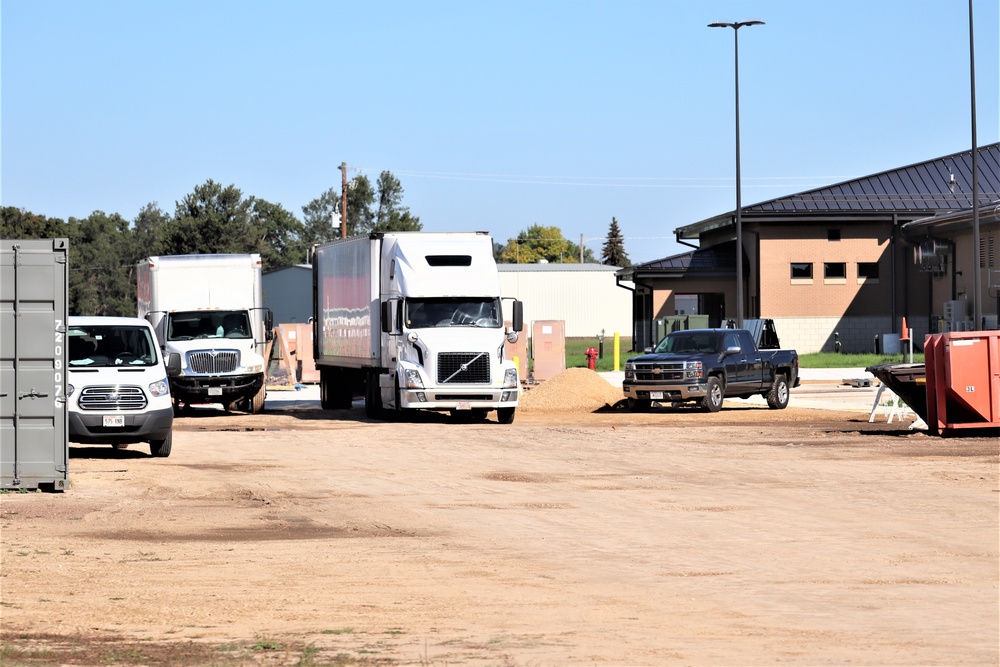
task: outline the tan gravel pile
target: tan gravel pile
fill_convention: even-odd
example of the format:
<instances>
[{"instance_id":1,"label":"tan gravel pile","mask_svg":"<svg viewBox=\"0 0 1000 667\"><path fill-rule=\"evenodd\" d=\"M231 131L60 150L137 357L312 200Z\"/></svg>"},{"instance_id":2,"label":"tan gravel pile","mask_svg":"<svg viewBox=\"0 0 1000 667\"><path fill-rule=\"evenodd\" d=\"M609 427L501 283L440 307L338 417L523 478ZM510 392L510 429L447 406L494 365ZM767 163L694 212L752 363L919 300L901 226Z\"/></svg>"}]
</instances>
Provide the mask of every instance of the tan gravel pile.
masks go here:
<instances>
[{"instance_id":1,"label":"tan gravel pile","mask_svg":"<svg viewBox=\"0 0 1000 667\"><path fill-rule=\"evenodd\" d=\"M518 409L529 412L592 412L606 406L612 406L623 398L621 387L614 386L594 371L584 368L570 368L539 384L531 386L521 395Z\"/></svg>"}]
</instances>

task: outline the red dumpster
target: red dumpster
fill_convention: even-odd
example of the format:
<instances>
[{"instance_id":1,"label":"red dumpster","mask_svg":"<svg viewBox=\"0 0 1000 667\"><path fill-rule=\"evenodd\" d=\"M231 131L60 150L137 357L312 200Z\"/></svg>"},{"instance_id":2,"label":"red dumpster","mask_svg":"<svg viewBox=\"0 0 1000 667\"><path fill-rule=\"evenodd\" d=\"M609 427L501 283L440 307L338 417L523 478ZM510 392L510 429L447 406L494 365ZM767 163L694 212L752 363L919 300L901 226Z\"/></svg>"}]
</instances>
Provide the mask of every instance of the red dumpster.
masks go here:
<instances>
[{"instance_id":1,"label":"red dumpster","mask_svg":"<svg viewBox=\"0 0 1000 667\"><path fill-rule=\"evenodd\" d=\"M1000 427L1000 331L974 331L927 335L925 339L925 359L927 422L930 431L946 435L957 429L979 429Z\"/></svg>"}]
</instances>

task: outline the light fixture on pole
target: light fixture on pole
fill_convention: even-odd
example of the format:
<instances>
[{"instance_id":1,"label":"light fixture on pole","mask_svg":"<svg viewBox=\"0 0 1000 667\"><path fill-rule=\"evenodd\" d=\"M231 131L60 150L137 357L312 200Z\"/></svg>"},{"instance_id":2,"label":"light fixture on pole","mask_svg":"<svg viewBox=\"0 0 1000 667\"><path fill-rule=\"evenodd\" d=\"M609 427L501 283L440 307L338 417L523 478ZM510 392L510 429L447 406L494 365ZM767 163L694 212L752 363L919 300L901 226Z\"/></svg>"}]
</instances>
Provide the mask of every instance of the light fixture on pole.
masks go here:
<instances>
[{"instance_id":1,"label":"light fixture on pole","mask_svg":"<svg viewBox=\"0 0 1000 667\"><path fill-rule=\"evenodd\" d=\"M740 138L739 83L739 59L738 30L743 27L765 24L758 19L738 22L715 22L708 24L708 27L730 28L734 29L735 65L735 134L736 156L736 205L735 216L736 238L736 324L738 328L743 328L743 300L744 296L743 279L743 254L741 208Z\"/></svg>"}]
</instances>

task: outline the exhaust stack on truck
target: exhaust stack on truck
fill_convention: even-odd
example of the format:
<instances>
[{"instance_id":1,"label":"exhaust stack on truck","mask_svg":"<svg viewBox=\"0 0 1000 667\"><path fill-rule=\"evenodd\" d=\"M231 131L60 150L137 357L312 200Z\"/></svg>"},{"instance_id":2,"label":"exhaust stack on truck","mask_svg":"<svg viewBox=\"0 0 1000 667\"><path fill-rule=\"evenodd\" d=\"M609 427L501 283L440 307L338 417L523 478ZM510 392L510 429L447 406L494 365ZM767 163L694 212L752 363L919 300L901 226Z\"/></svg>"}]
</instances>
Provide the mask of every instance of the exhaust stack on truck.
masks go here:
<instances>
[{"instance_id":1,"label":"exhaust stack on truck","mask_svg":"<svg viewBox=\"0 0 1000 667\"><path fill-rule=\"evenodd\" d=\"M138 316L147 319L152 325L165 358L176 352L182 361L180 371L169 376L170 391L175 409L197 403L221 403L227 410L233 407L255 413L262 412L265 398L266 344L272 337L271 312L263 308L261 281L262 272L260 254L202 254L198 255L156 256L142 260L137 264Z\"/></svg>"},{"instance_id":2,"label":"exhaust stack on truck","mask_svg":"<svg viewBox=\"0 0 1000 667\"><path fill-rule=\"evenodd\" d=\"M313 248L313 297L314 357L320 376L323 409L349 409L354 395L364 395L367 416L378 419L387 411L426 409L481 419L494 410L500 423L512 423L518 403L519 380L514 362L505 358L505 341L515 341L523 324L521 301L502 302L491 237L483 232L439 233L417 232L385 232L329 242ZM505 326L504 305L510 305L510 327Z\"/></svg>"}]
</instances>

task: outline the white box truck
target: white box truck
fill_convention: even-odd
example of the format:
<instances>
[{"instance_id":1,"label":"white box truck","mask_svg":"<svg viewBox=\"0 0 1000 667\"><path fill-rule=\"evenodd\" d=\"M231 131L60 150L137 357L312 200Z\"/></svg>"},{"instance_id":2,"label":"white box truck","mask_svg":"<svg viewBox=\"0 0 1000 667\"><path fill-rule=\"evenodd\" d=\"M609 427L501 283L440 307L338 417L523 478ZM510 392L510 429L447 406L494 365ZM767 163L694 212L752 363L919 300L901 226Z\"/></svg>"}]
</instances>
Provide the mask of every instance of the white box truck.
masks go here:
<instances>
[{"instance_id":1,"label":"white box truck","mask_svg":"<svg viewBox=\"0 0 1000 667\"><path fill-rule=\"evenodd\" d=\"M517 367L505 355L505 341L516 341L523 319L521 301L511 301L510 327L505 322L492 239L486 232L436 233L430 232L386 232L334 241L313 247L313 296L314 358L320 373L321 404L324 409L349 409L355 394L365 396L366 415L376 419L388 412L420 409L452 412L457 418L483 419L495 410L498 422L507 424L513 421L520 391Z\"/></svg>"},{"instance_id":2,"label":"white box truck","mask_svg":"<svg viewBox=\"0 0 1000 667\"><path fill-rule=\"evenodd\" d=\"M175 411L193 404L220 403L225 410L240 409L255 413L262 412L265 398L266 345L273 335L271 313L262 306L261 261L259 254L201 254L197 255L153 256L140 261L137 266L137 289L138 315L151 323L165 357L177 352L181 362L179 371L168 378Z\"/></svg>"}]
</instances>

